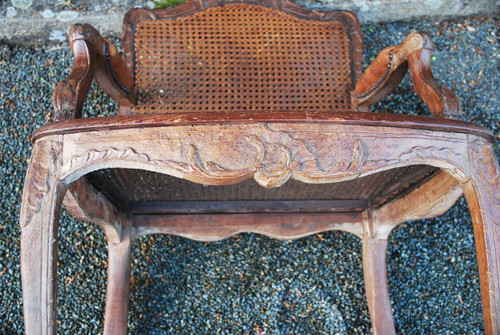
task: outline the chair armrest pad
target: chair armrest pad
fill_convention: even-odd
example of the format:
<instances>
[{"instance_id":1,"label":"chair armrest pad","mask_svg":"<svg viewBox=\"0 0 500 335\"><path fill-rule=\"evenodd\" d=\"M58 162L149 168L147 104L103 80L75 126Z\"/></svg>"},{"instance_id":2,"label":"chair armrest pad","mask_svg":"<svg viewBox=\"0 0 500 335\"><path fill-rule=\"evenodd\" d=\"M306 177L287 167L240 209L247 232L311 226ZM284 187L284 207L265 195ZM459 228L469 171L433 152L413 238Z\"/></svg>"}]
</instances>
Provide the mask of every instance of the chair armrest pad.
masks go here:
<instances>
[{"instance_id":1,"label":"chair armrest pad","mask_svg":"<svg viewBox=\"0 0 500 335\"><path fill-rule=\"evenodd\" d=\"M93 80L95 78L104 91L112 97L119 104L120 108L130 108L134 105L133 78L120 55L112 43L102 38L97 30L88 24L76 24L71 27L69 35L69 41L75 60L73 70L68 77L60 82L54 90L52 98L54 110L54 117L56 121L81 117L83 105Z\"/></svg>"},{"instance_id":2,"label":"chair armrest pad","mask_svg":"<svg viewBox=\"0 0 500 335\"><path fill-rule=\"evenodd\" d=\"M415 90L427 105L433 116L463 119L463 115L458 98L450 89L439 84L432 75L431 66L431 59L433 52L433 44L429 35L419 32L413 32L408 35L400 45L387 48L383 50L366 70L358 81L352 94L353 104L358 108L363 109L380 100L392 92L401 81L409 68Z\"/></svg>"}]
</instances>

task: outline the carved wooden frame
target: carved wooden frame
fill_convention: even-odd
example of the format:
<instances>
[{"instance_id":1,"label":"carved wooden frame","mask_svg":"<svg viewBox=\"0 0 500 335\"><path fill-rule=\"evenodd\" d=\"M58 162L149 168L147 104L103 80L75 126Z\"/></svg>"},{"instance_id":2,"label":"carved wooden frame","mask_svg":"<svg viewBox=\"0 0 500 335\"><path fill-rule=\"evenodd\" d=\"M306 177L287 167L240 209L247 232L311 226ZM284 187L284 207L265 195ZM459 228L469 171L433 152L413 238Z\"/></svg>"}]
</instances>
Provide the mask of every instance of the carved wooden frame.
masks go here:
<instances>
[{"instance_id":1,"label":"carved wooden frame","mask_svg":"<svg viewBox=\"0 0 500 335\"><path fill-rule=\"evenodd\" d=\"M361 113L309 112L200 113L110 117L83 120L79 119L82 106L94 77L120 105L120 114L128 114L135 101L132 73L134 69L133 40L135 26L143 19L166 19L186 15L212 7L241 1L221 0L190 0L176 8L158 11L135 9L126 14L123 32L125 56L123 60L111 43L103 38L89 25L76 25L71 30L70 41L75 57L75 66L70 76L56 87L53 97L56 119L62 121L46 125L34 135L33 151L25 182L21 210L21 265L26 334L56 334L56 265L58 218L62 203L74 217L93 222L103 229L109 245L108 281L104 334L126 334L129 293L131 241L146 234L167 233L205 241L221 239L242 232L254 232L282 239L298 238L323 231L340 230L350 232L362 239L364 276L372 325L376 334L395 334L387 285L385 255L388 235L395 226L409 220L436 217L449 209L464 190L473 218L480 275L486 334L500 334L500 191L500 169L493 153L493 136L483 128L458 120ZM410 165L430 165L442 170L399 197L378 207L361 211L309 213L248 213L193 215L133 215L122 208L118 208L82 177L91 171L107 168L131 168L152 171L211 185L225 185L253 178L264 187L279 187L291 178L307 183L333 183L357 178L385 170ZM348 11L328 12L307 11L288 0L268 0L261 2L250 0L244 2L259 4L310 20L341 20L349 29L352 45L353 83L358 82L353 92L353 104L362 110L391 91L409 68L417 91L435 116L461 117L460 103L452 91L436 83L430 70L431 41L426 34L412 33L401 45L384 50L361 76L361 37L358 19Z\"/></svg>"},{"instance_id":2,"label":"carved wooden frame","mask_svg":"<svg viewBox=\"0 0 500 335\"><path fill-rule=\"evenodd\" d=\"M22 246L23 267L36 263L42 265L41 272L23 269L23 284L25 288L25 317L30 320L28 333L50 328L53 321L55 288L49 285L54 282L54 244L46 251L43 246L57 232L57 215L64 193L68 188L74 196L65 203L69 211L77 217L93 221L103 227L111 247L120 249L123 242L151 233L168 233L205 241L220 239L245 231L255 232L282 239L297 238L327 230L342 230L350 232L363 239L365 276L371 316L375 329L382 334L394 331L385 275L385 248L390 231L398 224L410 220L433 217L444 213L461 194L461 184L470 204L476 236L487 332L494 335L498 329L497 313L499 304L498 249L500 234L499 168L494 157L490 137L472 130L468 133L444 131L433 125L434 130L410 129L407 125L388 122L384 125L358 125L347 122L311 123L254 122L230 124L168 125L143 128L139 134L135 128L119 127L111 130L104 124L98 129L76 132L56 133L53 127L45 127L51 131L38 135L26 181L22 210ZM355 213L300 213L280 215L241 214L177 216L133 216L119 211L81 178L92 170L117 167L149 170L212 185L230 184L252 177L263 186L279 186L291 178L310 183L336 182L355 178L392 168L418 164L435 166L445 171L398 200L388 203L378 209ZM108 295L106 321L107 330L114 321L122 324L127 315L112 317L118 311L108 306L118 303ZM123 277L130 264L113 265ZM46 310L38 310L41 300L50 302ZM120 304L127 303L128 297L114 295ZM151 142L160 143L154 152L148 151ZM35 253L25 245L36 246L42 250ZM111 258L124 262L121 258L110 254ZM229 224L237 218L241 224ZM116 289L110 280L110 290ZM124 254L131 252L125 247Z\"/></svg>"}]
</instances>

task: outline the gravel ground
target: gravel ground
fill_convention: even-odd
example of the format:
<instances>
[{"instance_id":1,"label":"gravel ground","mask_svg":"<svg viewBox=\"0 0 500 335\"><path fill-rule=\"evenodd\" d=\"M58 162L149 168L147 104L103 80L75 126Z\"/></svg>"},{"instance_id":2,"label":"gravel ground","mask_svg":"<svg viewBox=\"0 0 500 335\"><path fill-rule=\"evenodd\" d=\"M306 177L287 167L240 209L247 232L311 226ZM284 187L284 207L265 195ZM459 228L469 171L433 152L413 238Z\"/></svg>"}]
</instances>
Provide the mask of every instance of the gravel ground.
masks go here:
<instances>
[{"instance_id":1,"label":"gravel ground","mask_svg":"<svg viewBox=\"0 0 500 335\"><path fill-rule=\"evenodd\" d=\"M132 290L129 324L132 334L369 334L370 322L364 295L361 259L361 244L356 237L340 232L331 232L295 241L282 242L252 234L243 234L217 243L203 243L170 236L147 237L134 242ZM483 332L479 285L471 220L463 197L448 213L437 219L401 224L391 235L388 253L389 285L397 330L401 334L479 334ZM25 47L0 45L0 110L1 131L0 274L0 334L24 333L22 313L19 261L19 236L18 219L22 187L30 149L30 134L45 122L47 111L51 110L50 95L57 81L67 75L72 62L71 54L66 44L61 46ZM434 37L436 48L433 74L456 92L469 119L489 129L498 137L500 125L498 107L499 78L498 19L484 18L437 22L431 21L368 25L363 28L366 64L385 46L398 43L412 30L425 30ZM96 334L101 332L104 309L107 249L103 234L91 224L74 220L63 212L60 230L58 281L58 320L60 332L64 334ZM375 106L376 111L429 115L427 109L412 90L410 79L406 78L395 93ZM115 113L116 106L94 86L90 95L93 101L86 106L86 116Z\"/></svg>"}]
</instances>

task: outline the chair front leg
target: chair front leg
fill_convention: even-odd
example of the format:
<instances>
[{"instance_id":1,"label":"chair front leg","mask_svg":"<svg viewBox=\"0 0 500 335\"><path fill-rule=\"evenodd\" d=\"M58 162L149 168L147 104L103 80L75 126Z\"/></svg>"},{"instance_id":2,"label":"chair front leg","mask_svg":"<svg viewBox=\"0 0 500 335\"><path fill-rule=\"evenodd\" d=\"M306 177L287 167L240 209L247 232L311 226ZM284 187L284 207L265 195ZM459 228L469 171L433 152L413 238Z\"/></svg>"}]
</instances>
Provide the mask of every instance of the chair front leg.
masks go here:
<instances>
[{"instance_id":1,"label":"chair front leg","mask_svg":"<svg viewBox=\"0 0 500 335\"><path fill-rule=\"evenodd\" d=\"M388 335L395 334L395 331L387 280L386 260L387 234L379 234L377 224L372 218L370 214L366 212L364 214L364 231L362 241L362 254L365 288L372 327L374 335Z\"/></svg>"},{"instance_id":2,"label":"chair front leg","mask_svg":"<svg viewBox=\"0 0 500 335\"><path fill-rule=\"evenodd\" d=\"M478 139L469 142L469 155L471 174L470 180L462 185L472 216L474 230L483 304L483 311L486 335L500 335L500 321L499 317L500 311L500 169L496 160L491 143Z\"/></svg>"},{"instance_id":3,"label":"chair front leg","mask_svg":"<svg viewBox=\"0 0 500 335\"><path fill-rule=\"evenodd\" d=\"M55 334L57 330L56 319L56 296L57 238L60 209L66 189L60 181L62 143L56 139L35 142L26 177L21 207L20 223L21 227L21 267L25 330L27 335L42 334Z\"/></svg>"},{"instance_id":4,"label":"chair front leg","mask_svg":"<svg viewBox=\"0 0 500 335\"><path fill-rule=\"evenodd\" d=\"M120 242L116 242L108 241L108 272L104 330L104 335L120 335L127 334L128 314L130 295L131 248L131 229L132 221L128 218L122 218L122 234Z\"/></svg>"}]
</instances>

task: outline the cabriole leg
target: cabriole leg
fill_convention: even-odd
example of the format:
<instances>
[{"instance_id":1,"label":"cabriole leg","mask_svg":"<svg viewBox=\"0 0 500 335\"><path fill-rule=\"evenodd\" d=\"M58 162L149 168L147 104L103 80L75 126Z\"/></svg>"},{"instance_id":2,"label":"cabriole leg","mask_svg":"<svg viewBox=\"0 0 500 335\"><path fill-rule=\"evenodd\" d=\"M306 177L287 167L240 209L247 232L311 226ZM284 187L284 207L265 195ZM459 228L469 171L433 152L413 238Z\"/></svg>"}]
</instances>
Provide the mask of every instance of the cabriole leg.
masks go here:
<instances>
[{"instance_id":1,"label":"cabriole leg","mask_svg":"<svg viewBox=\"0 0 500 335\"><path fill-rule=\"evenodd\" d=\"M370 215L364 215L364 232L362 240L363 273L364 273L365 288L372 326L374 335L388 335L395 334L394 324L390 299L389 294L387 281L386 258L387 236L377 234L377 228Z\"/></svg>"},{"instance_id":2,"label":"cabriole leg","mask_svg":"<svg viewBox=\"0 0 500 335\"><path fill-rule=\"evenodd\" d=\"M50 140L35 142L26 177L21 207L20 223L21 227L21 267L25 330L27 335L44 334L55 334L57 330L56 319L56 301L57 237L60 209L66 188L60 183L61 157L62 145L60 141Z\"/></svg>"},{"instance_id":3,"label":"cabriole leg","mask_svg":"<svg viewBox=\"0 0 500 335\"><path fill-rule=\"evenodd\" d=\"M473 222L480 279L483 305L483 311L486 335L500 335L500 322L499 318L500 308L500 170L490 143L480 140L470 142L469 156L471 164L471 177L469 181L461 184L470 209Z\"/></svg>"},{"instance_id":4,"label":"cabriole leg","mask_svg":"<svg viewBox=\"0 0 500 335\"><path fill-rule=\"evenodd\" d=\"M386 253L387 239L365 236L362 241L363 245L363 267L365 287L372 326L374 334L386 335L387 334L395 334L392 312L388 289L386 265Z\"/></svg>"},{"instance_id":5,"label":"cabriole leg","mask_svg":"<svg viewBox=\"0 0 500 335\"><path fill-rule=\"evenodd\" d=\"M122 221L122 234L120 242L116 243L108 241L108 273L106 302L104 328L104 335L116 335L127 334L128 314L130 295L131 248L131 220L125 217Z\"/></svg>"}]
</instances>

